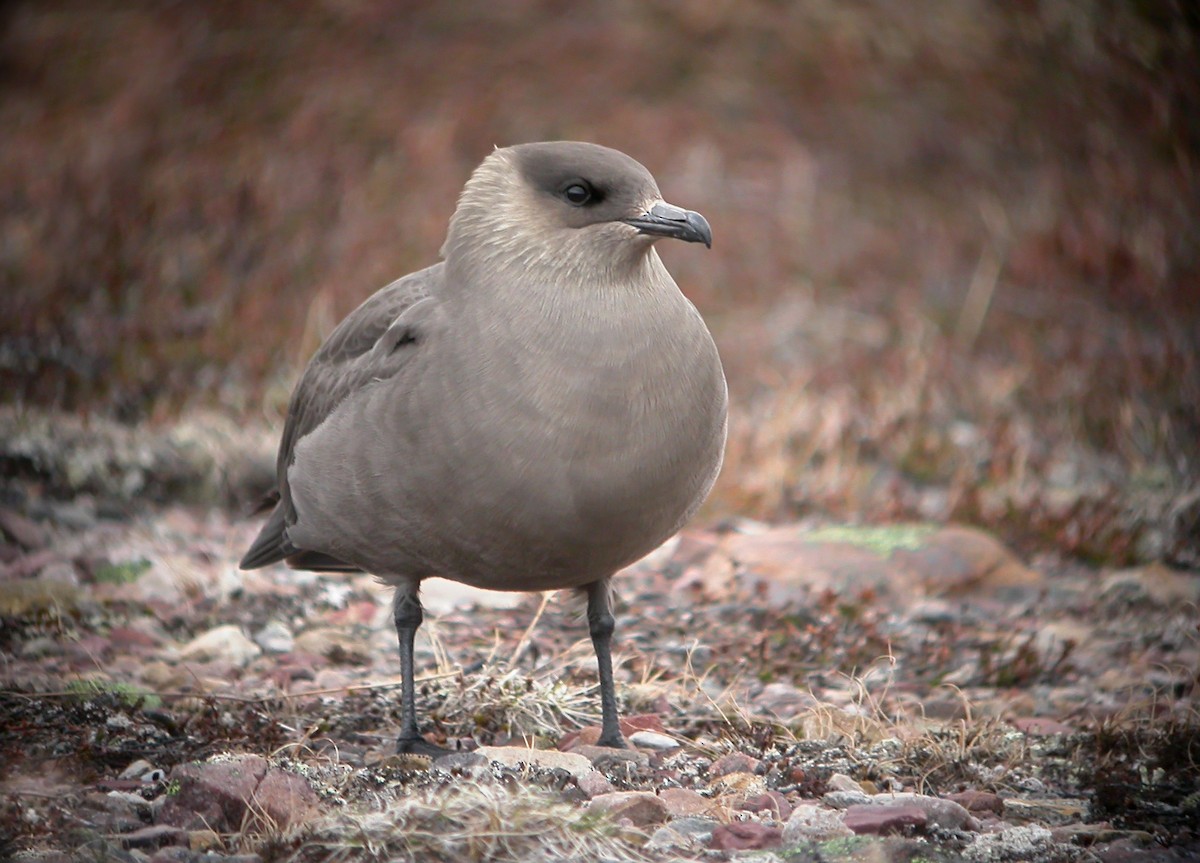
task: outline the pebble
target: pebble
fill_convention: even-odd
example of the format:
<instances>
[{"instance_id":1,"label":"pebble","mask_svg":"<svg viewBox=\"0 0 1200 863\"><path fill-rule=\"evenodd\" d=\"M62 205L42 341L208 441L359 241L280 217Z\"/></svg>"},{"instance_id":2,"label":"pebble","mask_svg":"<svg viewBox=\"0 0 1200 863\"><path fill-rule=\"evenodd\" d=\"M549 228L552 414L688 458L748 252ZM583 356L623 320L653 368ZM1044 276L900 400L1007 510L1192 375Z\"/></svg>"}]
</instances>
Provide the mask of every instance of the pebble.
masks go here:
<instances>
[{"instance_id":1,"label":"pebble","mask_svg":"<svg viewBox=\"0 0 1200 863\"><path fill-rule=\"evenodd\" d=\"M1009 820L1020 823L1033 822L1050 827L1082 821L1086 814L1086 805L1080 800L1064 798L1032 799L1010 798L1004 801L1005 817Z\"/></svg>"},{"instance_id":2,"label":"pebble","mask_svg":"<svg viewBox=\"0 0 1200 863\"><path fill-rule=\"evenodd\" d=\"M945 830L958 830L974 822L967 809L958 803L951 800L908 792L896 793L878 794L872 799L875 803L888 806L914 806L925 812L929 824Z\"/></svg>"},{"instance_id":3,"label":"pebble","mask_svg":"<svg viewBox=\"0 0 1200 863\"><path fill-rule=\"evenodd\" d=\"M289 653L294 649L295 641L292 631L286 624L274 620L269 622L254 635L253 639L264 652L271 653Z\"/></svg>"},{"instance_id":4,"label":"pebble","mask_svg":"<svg viewBox=\"0 0 1200 863\"><path fill-rule=\"evenodd\" d=\"M822 796L822 802L828 806L838 809L846 809L853 805L868 805L872 803L872 798L863 791L831 791Z\"/></svg>"},{"instance_id":5,"label":"pebble","mask_svg":"<svg viewBox=\"0 0 1200 863\"><path fill-rule=\"evenodd\" d=\"M261 654L260 648L243 633L240 627L233 625L223 625L210 630L194 638L179 650L179 659L188 662L224 661L238 667L244 666Z\"/></svg>"},{"instance_id":6,"label":"pebble","mask_svg":"<svg viewBox=\"0 0 1200 863\"><path fill-rule=\"evenodd\" d=\"M787 821L792 811L792 807L784 795L776 791L769 790L763 793L748 796L737 806L740 810L758 813L765 812L770 814L777 821Z\"/></svg>"},{"instance_id":7,"label":"pebble","mask_svg":"<svg viewBox=\"0 0 1200 863\"><path fill-rule=\"evenodd\" d=\"M845 774L835 772L831 774L826 783L830 791L851 792L862 794L866 794L861 784L849 776Z\"/></svg>"},{"instance_id":8,"label":"pebble","mask_svg":"<svg viewBox=\"0 0 1200 863\"><path fill-rule=\"evenodd\" d=\"M251 812L265 817L281 828L300 823L314 816L320 809L319 799L306 780L295 774L273 767L262 756L252 755L215 756L207 762L182 764L171 770L170 781L178 784L176 793L169 795L159 815L160 823L189 829L240 830L244 816Z\"/></svg>"},{"instance_id":9,"label":"pebble","mask_svg":"<svg viewBox=\"0 0 1200 863\"><path fill-rule=\"evenodd\" d=\"M596 770L591 770L577 779L577 784L580 790L590 799L614 791L614 787L604 774Z\"/></svg>"},{"instance_id":10,"label":"pebble","mask_svg":"<svg viewBox=\"0 0 1200 863\"><path fill-rule=\"evenodd\" d=\"M590 745L577 745L570 752L583 757L599 769L609 769L616 765L641 768L647 767L649 763L649 757L645 752L641 752L635 749L622 749Z\"/></svg>"},{"instance_id":11,"label":"pebble","mask_svg":"<svg viewBox=\"0 0 1200 863\"><path fill-rule=\"evenodd\" d=\"M1039 859L1053 847L1054 841L1050 830L1036 825L1025 825L1006 829L997 833L980 835L974 842L963 849L963 857L972 863L995 863L995 861L1014 861Z\"/></svg>"},{"instance_id":12,"label":"pebble","mask_svg":"<svg viewBox=\"0 0 1200 863\"><path fill-rule=\"evenodd\" d=\"M782 830L782 844L788 847L795 846L807 841L818 842L854 835L853 831L846 825L839 811L811 803L797 805L789 817Z\"/></svg>"},{"instance_id":13,"label":"pebble","mask_svg":"<svg viewBox=\"0 0 1200 863\"><path fill-rule=\"evenodd\" d=\"M676 739L664 734L652 731L639 731L629 736L628 741L631 745L641 748L657 751L668 751L680 748L681 744Z\"/></svg>"},{"instance_id":14,"label":"pebble","mask_svg":"<svg viewBox=\"0 0 1200 863\"><path fill-rule=\"evenodd\" d=\"M669 787L660 789L659 796L667 807L672 817L705 816L712 816L717 814L719 807L715 801L700 794L694 790L674 787Z\"/></svg>"},{"instance_id":15,"label":"pebble","mask_svg":"<svg viewBox=\"0 0 1200 863\"><path fill-rule=\"evenodd\" d=\"M758 771L761 766L762 762L751 756L738 752L734 752L720 757L709 766L709 776L719 777L734 773L748 773L752 774Z\"/></svg>"},{"instance_id":16,"label":"pebble","mask_svg":"<svg viewBox=\"0 0 1200 863\"><path fill-rule=\"evenodd\" d=\"M920 807L913 805L854 805L848 808L843 817L844 824L856 834L882 834L902 832L924 828L928 820L926 812Z\"/></svg>"},{"instance_id":17,"label":"pebble","mask_svg":"<svg viewBox=\"0 0 1200 863\"><path fill-rule=\"evenodd\" d=\"M711 817L697 816L687 816L680 818L674 818L667 824L670 828L686 836L692 837L705 844L711 839L713 832L720 823L717 819Z\"/></svg>"},{"instance_id":18,"label":"pebble","mask_svg":"<svg viewBox=\"0 0 1200 863\"><path fill-rule=\"evenodd\" d=\"M592 762L585 756L576 752L561 752L557 750L540 750L523 747L495 746L480 746L474 754L509 767L518 767L522 765L549 770L559 769L564 770L579 779L593 771Z\"/></svg>"},{"instance_id":19,"label":"pebble","mask_svg":"<svg viewBox=\"0 0 1200 863\"><path fill-rule=\"evenodd\" d=\"M779 847L782 841L782 830L778 827L747 821L719 825L714 830L709 844L713 850L733 851L756 850Z\"/></svg>"},{"instance_id":20,"label":"pebble","mask_svg":"<svg viewBox=\"0 0 1200 863\"><path fill-rule=\"evenodd\" d=\"M160 824L142 828L121 835L120 840L123 847L133 849L143 849L147 848L156 849L164 845L176 845L185 843L187 839L186 832L178 828L167 825Z\"/></svg>"},{"instance_id":21,"label":"pebble","mask_svg":"<svg viewBox=\"0 0 1200 863\"><path fill-rule=\"evenodd\" d=\"M666 804L653 792L643 791L617 791L599 795L591 799L587 809L589 813L605 816L614 821L628 820L635 827L645 827L669 821L670 813Z\"/></svg>"},{"instance_id":22,"label":"pebble","mask_svg":"<svg viewBox=\"0 0 1200 863\"><path fill-rule=\"evenodd\" d=\"M958 793L947 795L946 799L956 802L972 813L990 812L1001 817L1004 813L1004 802L1002 798L991 792L975 790L968 790Z\"/></svg>"}]
</instances>

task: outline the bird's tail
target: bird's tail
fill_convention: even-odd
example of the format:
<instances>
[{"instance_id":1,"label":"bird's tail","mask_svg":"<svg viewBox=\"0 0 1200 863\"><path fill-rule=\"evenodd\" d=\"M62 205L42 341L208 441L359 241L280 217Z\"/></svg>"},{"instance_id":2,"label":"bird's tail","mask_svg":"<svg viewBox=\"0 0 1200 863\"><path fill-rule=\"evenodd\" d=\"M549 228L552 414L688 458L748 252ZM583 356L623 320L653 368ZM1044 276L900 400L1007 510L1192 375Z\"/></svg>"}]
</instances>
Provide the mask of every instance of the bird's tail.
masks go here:
<instances>
[{"instance_id":1,"label":"bird's tail","mask_svg":"<svg viewBox=\"0 0 1200 863\"><path fill-rule=\"evenodd\" d=\"M297 551L288 543L284 533L284 506L278 503L249 549L240 561L239 566L242 570L256 569L283 560Z\"/></svg>"}]
</instances>

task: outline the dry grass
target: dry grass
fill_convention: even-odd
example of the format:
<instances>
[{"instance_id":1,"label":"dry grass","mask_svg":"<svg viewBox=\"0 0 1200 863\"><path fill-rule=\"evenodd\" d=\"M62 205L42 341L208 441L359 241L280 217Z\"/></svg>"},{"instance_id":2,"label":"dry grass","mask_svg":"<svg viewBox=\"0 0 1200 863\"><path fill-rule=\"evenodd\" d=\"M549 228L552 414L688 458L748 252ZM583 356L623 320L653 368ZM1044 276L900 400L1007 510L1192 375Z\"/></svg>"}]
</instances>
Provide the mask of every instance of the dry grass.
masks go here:
<instances>
[{"instance_id":1,"label":"dry grass","mask_svg":"<svg viewBox=\"0 0 1200 863\"><path fill-rule=\"evenodd\" d=\"M584 814L557 795L516 783L471 781L456 783L454 787L411 793L375 811L342 811L314 825L300 838L272 837L266 848L275 847L266 857L271 861L318 859L325 861L475 861L506 860L549 861L584 861L607 860L617 863L649 860L618 826Z\"/></svg>"}]
</instances>

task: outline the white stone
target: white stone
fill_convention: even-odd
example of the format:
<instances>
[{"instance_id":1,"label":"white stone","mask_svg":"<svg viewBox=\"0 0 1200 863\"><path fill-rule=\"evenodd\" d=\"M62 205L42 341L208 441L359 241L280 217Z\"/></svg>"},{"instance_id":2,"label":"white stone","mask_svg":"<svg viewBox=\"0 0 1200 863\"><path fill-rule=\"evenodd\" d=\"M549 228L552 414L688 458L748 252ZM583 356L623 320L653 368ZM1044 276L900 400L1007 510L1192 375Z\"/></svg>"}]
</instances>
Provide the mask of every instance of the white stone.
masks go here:
<instances>
[{"instance_id":1,"label":"white stone","mask_svg":"<svg viewBox=\"0 0 1200 863\"><path fill-rule=\"evenodd\" d=\"M195 638L179 650L179 658L184 661L201 662L219 660L227 661L237 666L243 666L261 654L261 649L243 633L237 625L223 625L210 630Z\"/></svg>"},{"instance_id":2,"label":"white stone","mask_svg":"<svg viewBox=\"0 0 1200 863\"><path fill-rule=\"evenodd\" d=\"M795 846L807 841L818 842L853 835L853 831L843 823L841 812L815 804L805 804L796 806L785 824L782 833L782 847Z\"/></svg>"},{"instance_id":3,"label":"white stone","mask_svg":"<svg viewBox=\"0 0 1200 863\"><path fill-rule=\"evenodd\" d=\"M661 751L666 751L679 748L681 744L676 739L664 734L652 731L643 730L631 734L627 740L635 747Z\"/></svg>"},{"instance_id":4,"label":"white stone","mask_svg":"<svg viewBox=\"0 0 1200 863\"><path fill-rule=\"evenodd\" d=\"M593 769L591 761L585 757L576 753L562 752L555 750L541 750L519 747L497 746L482 746L475 750L479 755L506 766L515 767L523 765L544 769L563 769L577 777L582 777Z\"/></svg>"},{"instance_id":5,"label":"white stone","mask_svg":"<svg viewBox=\"0 0 1200 863\"><path fill-rule=\"evenodd\" d=\"M294 637L290 628L280 621L272 620L254 635L254 640L262 650L268 653L288 653L294 649Z\"/></svg>"}]
</instances>

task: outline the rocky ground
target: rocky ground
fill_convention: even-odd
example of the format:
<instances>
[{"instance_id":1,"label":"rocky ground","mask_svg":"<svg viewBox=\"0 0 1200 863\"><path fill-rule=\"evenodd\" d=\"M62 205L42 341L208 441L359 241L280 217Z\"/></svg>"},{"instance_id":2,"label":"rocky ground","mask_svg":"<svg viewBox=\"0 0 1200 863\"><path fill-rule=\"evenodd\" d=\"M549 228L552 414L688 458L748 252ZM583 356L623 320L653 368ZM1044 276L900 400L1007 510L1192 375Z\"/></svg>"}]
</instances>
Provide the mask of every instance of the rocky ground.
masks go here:
<instances>
[{"instance_id":1,"label":"rocky ground","mask_svg":"<svg viewBox=\"0 0 1200 863\"><path fill-rule=\"evenodd\" d=\"M1158 563L1115 570L1089 567L1052 553L1021 560L989 533L968 526L906 523L872 527L739 521L691 528L620 576L616 662L628 750L597 748L594 661L577 600L568 595L487 594L432 581L424 593L430 613L418 640L419 706L430 738L455 751L439 759L390 754L397 729L398 668L387 593L368 576L235 569L257 523L241 513L269 469L270 431L178 425L154 435L116 439L105 425L51 459L53 434L22 437L9 413L6 428L0 696L0 857L25 861L434 860L1138 861L1195 859L1200 852L1200 723L1195 706L1200 578Z\"/></svg>"}]
</instances>

